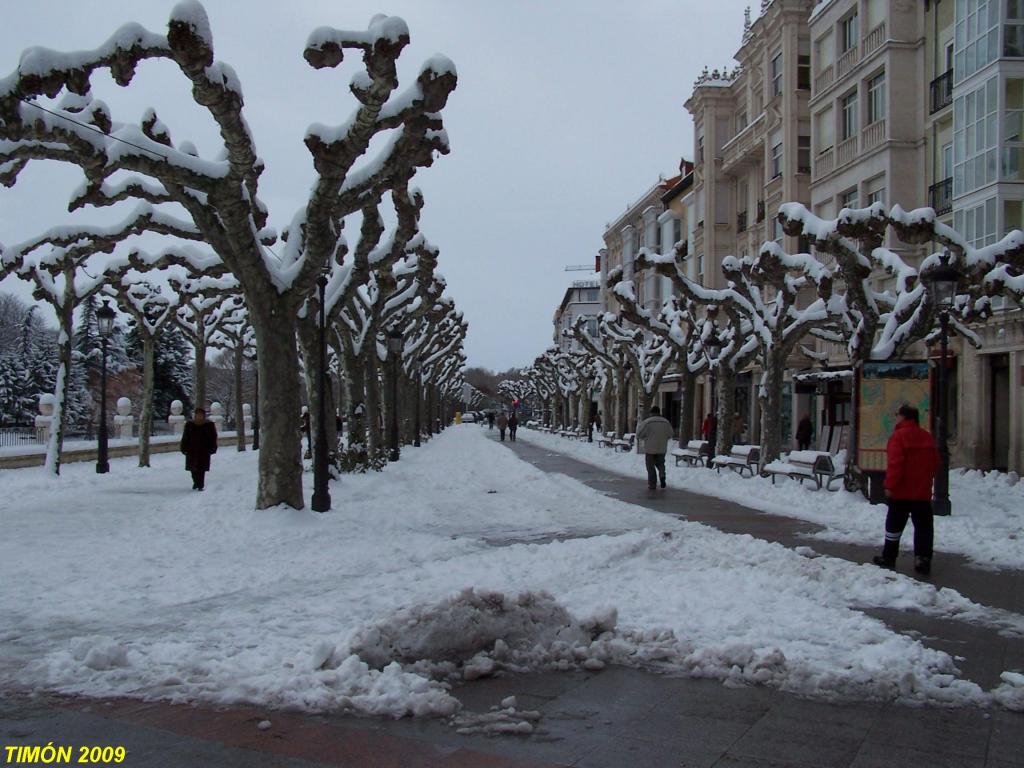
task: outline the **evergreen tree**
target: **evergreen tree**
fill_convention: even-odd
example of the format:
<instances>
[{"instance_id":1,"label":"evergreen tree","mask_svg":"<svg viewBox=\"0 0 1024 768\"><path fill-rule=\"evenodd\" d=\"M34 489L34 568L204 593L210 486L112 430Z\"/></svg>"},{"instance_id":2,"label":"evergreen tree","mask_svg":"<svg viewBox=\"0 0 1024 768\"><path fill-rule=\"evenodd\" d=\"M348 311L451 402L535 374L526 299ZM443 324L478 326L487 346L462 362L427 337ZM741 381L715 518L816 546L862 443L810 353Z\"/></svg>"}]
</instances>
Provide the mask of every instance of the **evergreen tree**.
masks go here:
<instances>
[{"instance_id":1,"label":"evergreen tree","mask_svg":"<svg viewBox=\"0 0 1024 768\"><path fill-rule=\"evenodd\" d=\"M192 347L179 329L175 326L167 324L157 333L154 366L154 410L162 417L169 413L171 402L176 399L181 400L187 413L191 411L192 401Z\"/></svg>"}]
</instances>

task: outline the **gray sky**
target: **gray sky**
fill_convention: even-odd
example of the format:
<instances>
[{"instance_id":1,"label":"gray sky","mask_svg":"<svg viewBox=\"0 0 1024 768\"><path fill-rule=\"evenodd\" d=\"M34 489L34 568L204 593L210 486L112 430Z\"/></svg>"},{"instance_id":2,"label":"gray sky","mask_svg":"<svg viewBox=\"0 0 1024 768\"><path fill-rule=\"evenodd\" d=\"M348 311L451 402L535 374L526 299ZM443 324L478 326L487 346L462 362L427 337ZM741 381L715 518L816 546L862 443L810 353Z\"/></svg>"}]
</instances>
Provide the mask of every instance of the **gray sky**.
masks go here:
<instances>
[{"instance_id":1,"label":"gray sky","mask_svg":"<svg viewBox=\"0 0 1024 768\"><path fill-rule=\"evenodd\" d=\"M683 105L701 68L728 65L740 41L744 1L660 0L544 2L531 0L348 0L344 2L207 0L217 58L235 67L242 83L248 121L267 168L261 179L261 197L271 210L271 223L281 229L306 199L313 172L302 138L310 122L339 123L355 106L346 86L356 64L322 72L309 68L301 55L307 35L319 25L361 29L379 11L405 18L413 38L403 57L399 76L408 83L426 57L438 51L455 60L460 81L444 113L453 151L415 178L427 198L421 224L425 236L441 250L440 270L470 327L466 346L470 364L499 369L527 364L551 342L551 316L569 281L590 275L564 271L565 265L591 263L605 225L663 174L675 174L680 157L692 155L692 126ZM2 0L4 23L0 28L0 77L14 71L21 50L37 44L62 51L99 46L121 23L133 21L163 33L172 3L155 0L54 2ZM192 139L205 157L219 149L209 116L192 103L183 77L167 64L142 64L129 90L96 80L95 91L110 104L115 121L136 122L146 106L153 106L176 140ZM65 203L81 176L73 170L35 164L13 189L0 189L0 243L18 243L54 225L78 220L104 223L122 217L107 211L68 215ZM29 293L9 278L0 289Z\"/></svg>"}]
</instances>

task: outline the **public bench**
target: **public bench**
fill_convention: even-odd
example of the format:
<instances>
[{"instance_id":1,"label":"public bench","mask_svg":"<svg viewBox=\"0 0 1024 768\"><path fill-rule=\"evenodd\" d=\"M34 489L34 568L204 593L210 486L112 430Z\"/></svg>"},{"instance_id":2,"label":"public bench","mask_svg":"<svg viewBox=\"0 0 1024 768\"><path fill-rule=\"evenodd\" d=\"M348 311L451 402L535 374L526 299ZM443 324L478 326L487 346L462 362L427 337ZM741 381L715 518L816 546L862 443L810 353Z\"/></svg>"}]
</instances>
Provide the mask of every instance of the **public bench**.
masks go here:
<instances>
[{"instance_id":1,"label":"public bench","mask_svg":"<svg viewBox=\"0 0 1024 768\"><path fill-rule=\"evenodd\" d=\"M634 446L635 437L635 433L627 433L620 439L613 440L612 444L615 451L628 452L632 450Z\"/></svg>"},{"instance_id":2,"label":"public bench","mask_svg":"<svg viewBox=\"0 0 1024 768\"><path fill-rule=\"evenodd\" d=\"M732 445L729 454L714 456L711 460L711 465L719 472L724 467L732 470L743 476L744 472L749 472L752 478L756 472L760 459L760 447L753 445Z\"/></svg>"},{"instance_id":3,"label":"public bench","mask_svg":"<svg viewBox=\"0 0 1024 768\"><path fill-rule=\"evenodd\" d=\"M679 466L680 462L684 462L689 466L706 466L712 455L711 447L709 441L696 440L692 440L687 443L686 448L678 448L674 449L669 453L675 458L675 465Z\"/></svg>"},{"instance_id":4,"label":"public bench","mask_svg":"<svg viewBox=\"0 0 1024 768\"><path fill-rule=\"evenodd\" d=\"M844 473L841 468L837 467L830 453L822 451L805 451L792 451L785 460L780 459L769 463L763 469L763 473L771 476L774 485L776 475L782 475L798 480L801 484L805 480L813 480L818 490L824 488L830 491L839 489L831 487L834 482L841 481Z\"/></svg>"},{"instance_id":5,"label":"public bench","mask_svg":"<svg viewBox=\"0 0 1024 768\"><path fill-rule=\"evenodd\" d=\"M603 436L599 436L597 440L598 445L601 447L613 448L615 439L615 431L607 431Z\"/></svg>"}]
</instances>

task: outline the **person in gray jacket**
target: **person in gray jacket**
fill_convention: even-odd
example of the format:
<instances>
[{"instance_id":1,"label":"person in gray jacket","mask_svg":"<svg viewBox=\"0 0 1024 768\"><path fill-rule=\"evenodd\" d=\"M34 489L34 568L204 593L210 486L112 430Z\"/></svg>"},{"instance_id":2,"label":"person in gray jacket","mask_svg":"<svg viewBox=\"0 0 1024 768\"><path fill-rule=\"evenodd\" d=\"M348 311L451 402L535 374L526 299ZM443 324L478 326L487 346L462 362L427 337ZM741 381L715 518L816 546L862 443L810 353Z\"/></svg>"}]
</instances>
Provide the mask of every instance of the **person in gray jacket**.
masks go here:
<instances>
[{"instance_id":1,"label":"person in gray jacket","mask_svg":"<svg viewBox=\"0 0 1024 768\"><path fill-rule=\"evenodd\" d=\"M674 430L670 422L660 415L660 409L656 406L651 408L650 416L642 421L637 427L636 438L640 443L645 457L649 488L654 491L659 475L661 488L666 488L666 473L665 456L667 451L668 443L674 435Z\"/></svg>"}]
</instances>

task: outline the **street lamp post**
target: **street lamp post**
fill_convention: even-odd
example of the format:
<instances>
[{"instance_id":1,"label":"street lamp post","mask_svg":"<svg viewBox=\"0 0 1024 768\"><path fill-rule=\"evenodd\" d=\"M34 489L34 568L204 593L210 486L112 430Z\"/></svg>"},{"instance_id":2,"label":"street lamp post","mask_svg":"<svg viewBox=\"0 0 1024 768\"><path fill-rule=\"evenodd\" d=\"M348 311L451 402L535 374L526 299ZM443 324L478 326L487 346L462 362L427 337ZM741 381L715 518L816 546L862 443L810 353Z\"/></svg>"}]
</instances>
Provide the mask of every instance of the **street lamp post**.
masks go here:
<instances>
[{"instance_id":1,"label":"street lamp post","mask_svg":"<svg viewBox=\"0 0 1024 768\"><path fill-rule=\"evenodd\" d=\"M398 461L400 457L399 446L398 401L398 378L399 372L398 363L403 347L403 337L401 332L395 328L387 333L387 349L391 370L392 382L392 398L390 434L390 461Z\"/></svg>"},{"instance_id":2,"label":"street lamp post","mask_svg":"<svg viewBox=\"0 0 1024 768\"><path fill-rule=\"evenodd\" d=\"M115 313L106 300L96 312L97 327L101 338L102 353L101 374L101 395L98 438L98 450L96 468L96 472L101 474L109 472L107 413L106 403L107 399L107 365L108 339L113 330L114 325Z\"/></svg>"},{"instance_id":3,"label":"street lamp post","mask_svg":"<svg viewBox=\"0 0 1024 768\"><path fill-rule=\"evenodd\" d=\"M938 449L940 461L935 480L932 506L934 514L945 516L951 515L951 503L949 497L949 465L948 424L949 415L948 392L948 351L949 317L956 291L959 274L957 269L951 263L950 253L946 252L942 257L939 265L927 271L922 277L929 285L935 305L940 311L940 358L938 376L937 414L936 418Z\"/></svg>"},{"instance_id":4,"label":"street lamp post","mask_svg":"<svg viewBox=\"0 0 1024 768\"><path fill-rule=\"evenodd\" d=\"M718 358L722 347L721 342L716 334L712 334L703 344L708 359L711 372L711 401L712 427L709 439L713 443L710 447L713 454L716 450L718 423L717 400L717 372Z\"/></svg>"},{"instance_id":5,"label":"street lamp post","mask_svg":"<svg viewBox=\"0 0 1024 768\"><path fill-rule=\"evenodd\" d=\"M329 491L328 446L326 424L326 326L325 291L328 280L326 275L321 274L317 280L319 305L318 342L318 354L319 360L317 388L318 396L317 419L317 429L314 456L314 488L311 504L313 511L326 512L331 508L331 500Z\"/></svg>"},{"instance_id":6,"label":"street lamp post","mask_svg":"<svg viewBox=\"0 0 1024 768\"><path fill-rule=\"evenodd\" d=\"M259 364L258 357L254 356L253 360L254 366L254 401L252 431L253 431L252 446L253 451L260 449L260 432L259 409Z\"/></svg>"},{"instance_id":7,"label":"street lamp post","mask_svg":"<svg viewBox=\"0 0 1024 768\"><path fill-rule=\"evenodd\" d=\"M420 447L420 433L421 429L420 418L422 391L422 377L421 362L417 360L415 373L416 377L415 412L414 425L414 436L413 447Z\"/></svg>"}]
</instances>

